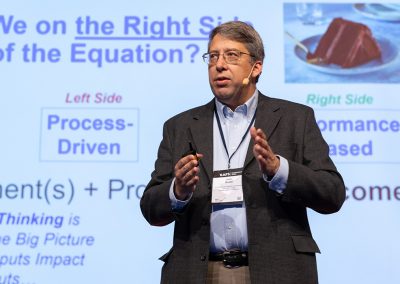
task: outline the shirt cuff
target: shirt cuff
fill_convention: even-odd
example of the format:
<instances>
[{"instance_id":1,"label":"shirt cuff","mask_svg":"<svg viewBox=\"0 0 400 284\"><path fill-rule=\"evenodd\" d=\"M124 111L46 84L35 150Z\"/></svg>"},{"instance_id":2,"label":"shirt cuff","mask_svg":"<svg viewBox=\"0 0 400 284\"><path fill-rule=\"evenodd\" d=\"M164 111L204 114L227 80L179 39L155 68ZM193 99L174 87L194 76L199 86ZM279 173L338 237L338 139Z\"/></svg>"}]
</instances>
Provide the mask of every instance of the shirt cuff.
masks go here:
<instances>
[{"instance_id":1,"label":"shirt cuff","mask_svg":"<svg viewBox=\"0 0 400 284\"><path fill-rule=\"evenodd\" d=\"M280 165L277 172L272 179L269 180L266 174L263 174L263 178L268 184L270 189L280 194L283 194L286 188L287 184L288 177L289 171L289 165L287 159L279 155L276 155L279 157L280 161Z\"/></svg>"},{"instance_id":2,"label":"shirt cuff","mask_svg":"<svg viewBox=\"0 0 400 284\"><path fill-rule=\"evenodd\" d=\"M174 178L171 184L169 192L169 197L171 202L171 206L173 211L179 211L183 209L189 202L191 198L193 193L190 194L187 199L182 201L177 199L174 193L174 190L175 178Z\"/></svg>"}]
</instances>

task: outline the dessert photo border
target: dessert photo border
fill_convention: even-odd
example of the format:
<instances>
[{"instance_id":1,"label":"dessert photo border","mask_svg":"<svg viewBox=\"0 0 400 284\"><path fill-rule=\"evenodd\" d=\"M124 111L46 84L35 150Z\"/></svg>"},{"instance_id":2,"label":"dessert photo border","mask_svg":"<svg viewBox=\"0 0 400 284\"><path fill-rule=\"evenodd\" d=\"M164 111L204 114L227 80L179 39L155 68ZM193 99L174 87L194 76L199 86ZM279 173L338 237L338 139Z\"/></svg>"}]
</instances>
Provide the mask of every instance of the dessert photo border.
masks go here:
<instances>
[{"instance_id":1,"label":"dessert photo border","mask_svg":"<svg viewBox=\"0 0 400 284\"><path fill-rule=\"evenodd\" d=\"M312 2L295 3L284 3L284 19L285 83L400 83L400 3L322 3Z\"/></svg>"}]
</instances>

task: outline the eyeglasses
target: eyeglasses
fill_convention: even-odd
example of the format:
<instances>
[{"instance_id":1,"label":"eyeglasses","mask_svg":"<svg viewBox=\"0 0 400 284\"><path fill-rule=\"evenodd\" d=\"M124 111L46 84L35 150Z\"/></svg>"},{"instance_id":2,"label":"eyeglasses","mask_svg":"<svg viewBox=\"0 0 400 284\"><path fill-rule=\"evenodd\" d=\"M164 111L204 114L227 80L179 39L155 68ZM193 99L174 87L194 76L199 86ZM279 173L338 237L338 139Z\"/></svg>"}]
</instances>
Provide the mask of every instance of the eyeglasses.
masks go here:
<instances>
[{"instance_id":1,"label":"eyeglasses","mask_svg":"<svg viewBox=\"0 0 400 284\"><path fill-rule=\"evenodd\" d=\"M224 59L227 64L237 64L240 60L242 54L248 55L254 58L254 56L248 53L243 52L236 50L229 50L222 53L213 52L209 53L206 53L202 55L204 62L210 65L215 65L218 61L220 55L222 55Z\"/></svg>"}]
</instances>

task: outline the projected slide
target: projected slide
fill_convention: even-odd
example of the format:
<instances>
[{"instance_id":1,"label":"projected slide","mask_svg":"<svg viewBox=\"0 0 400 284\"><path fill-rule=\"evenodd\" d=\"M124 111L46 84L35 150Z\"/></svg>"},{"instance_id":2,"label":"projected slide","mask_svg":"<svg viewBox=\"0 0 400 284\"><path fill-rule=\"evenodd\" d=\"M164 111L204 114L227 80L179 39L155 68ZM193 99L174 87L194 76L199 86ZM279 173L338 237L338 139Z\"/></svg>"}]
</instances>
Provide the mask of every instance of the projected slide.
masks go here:
<instances>
[{"instance_id":1,"label":"projected slide","mask_svg":"<svg viewBox=\"0 0 400 284\"><path fill-rule=\"evenodd\" d=\"M322 252L317 258L320 283L328 284L345 283L396 283L400 248L397 237L400 233L400 86L400 2L365 3L324 1L310 3L295 1L256 1L250 5L228 1L206 1L184 5L179 1L65 1L21 1L3 2L0 14L0 72L1 76L0 115L0 283L12 284L129 283L159 283L162 263L158 258L172 247L173 225L151 228L140 212L139 201L152 172L165 120L187 109L207 103L213 96L208 84L207 67L200 56L207 51L208 34L218 24L232 20L246 21L256 28L264 40L266 56L258 87L264 94L304 104L314 108L318 124L330 148L330 155L345 179L347 199L340 213L325 216L309 211L312 232ZM357 39L371 42L370 50L357 50ZM337 37L339 26L351 27L348 36ZM356 37L356 29L362 31L363 37Z\"/></svg>"}]
</instances>

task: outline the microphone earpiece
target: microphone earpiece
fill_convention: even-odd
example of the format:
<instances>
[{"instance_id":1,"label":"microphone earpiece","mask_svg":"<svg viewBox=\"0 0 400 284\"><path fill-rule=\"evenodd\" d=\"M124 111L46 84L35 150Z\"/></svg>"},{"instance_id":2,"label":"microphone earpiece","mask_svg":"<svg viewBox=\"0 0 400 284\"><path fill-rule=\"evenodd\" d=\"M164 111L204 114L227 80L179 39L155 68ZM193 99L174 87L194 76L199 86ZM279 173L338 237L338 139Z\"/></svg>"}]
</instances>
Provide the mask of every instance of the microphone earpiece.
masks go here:
<instances>
[{"instance_id":1,"label":"microphone earpiece","mask_svg":"<svg viewBox=\"0 0 400 284\"><path fill-rule=\"evenodd\" d=\"M250 77L252 73L255 66L255 65L254 63L249 74L246 78L243 79L242 84L243 86L247 86L250 82Z\"/></svg>"}]
</instances>

